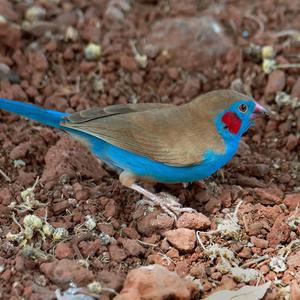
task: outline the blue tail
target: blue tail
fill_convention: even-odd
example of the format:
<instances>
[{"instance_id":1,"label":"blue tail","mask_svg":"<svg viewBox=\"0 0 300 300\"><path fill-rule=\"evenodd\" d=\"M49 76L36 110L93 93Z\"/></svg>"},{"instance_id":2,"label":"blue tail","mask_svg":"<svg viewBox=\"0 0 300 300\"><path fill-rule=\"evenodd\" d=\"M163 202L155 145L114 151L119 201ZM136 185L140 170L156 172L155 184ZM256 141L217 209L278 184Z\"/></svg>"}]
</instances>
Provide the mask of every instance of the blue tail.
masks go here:
<instances>
[{"instance_id":1,"label":"blue tail","mask_svg":"<svg viewBox=\"0 0 300 300\"><path fill-rule=\"evenodd\" d=\"M61 128L60 123L62 118L69 115L69 114L56 111L52 110L44 109L34 105L28 103L10 100L4 98L0 98L0 109L2 109L22 116L39 122L57 128Z\"/></svg>"}]
</instances>

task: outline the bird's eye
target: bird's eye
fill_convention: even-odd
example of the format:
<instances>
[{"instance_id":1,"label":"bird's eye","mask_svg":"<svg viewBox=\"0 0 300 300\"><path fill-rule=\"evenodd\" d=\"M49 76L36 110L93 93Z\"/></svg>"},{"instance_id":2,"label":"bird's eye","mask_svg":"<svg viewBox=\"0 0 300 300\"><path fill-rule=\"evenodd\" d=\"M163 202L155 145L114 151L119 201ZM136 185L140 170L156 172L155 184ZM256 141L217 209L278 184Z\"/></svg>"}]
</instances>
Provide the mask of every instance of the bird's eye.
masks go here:
<instances>
[{"instance_id":1,"label":"bird's eye","mask_svg":"<svg viewBox=\"0 0 300 300\"><path fill-rule=\"evenodd\" d=\"M239 107L239 111L243 112L243 113L247 112L248 108L246 104L243 104L239 105L238 109Z\"/></svg>"}]
</instances>

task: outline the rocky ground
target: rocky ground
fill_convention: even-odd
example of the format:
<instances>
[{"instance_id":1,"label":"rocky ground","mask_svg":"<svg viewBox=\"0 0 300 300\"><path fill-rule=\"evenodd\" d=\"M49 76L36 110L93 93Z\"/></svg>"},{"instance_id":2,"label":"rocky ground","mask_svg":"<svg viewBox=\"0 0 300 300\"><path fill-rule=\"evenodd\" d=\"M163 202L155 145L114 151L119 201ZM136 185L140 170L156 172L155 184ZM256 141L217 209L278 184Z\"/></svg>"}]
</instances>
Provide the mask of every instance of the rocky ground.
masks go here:
<instances>
[{"instance_id":1,"label":"rocky ground","mask_svg":"<svg viewBox=\"0 0 300 300\"><path fill-rule=\"evenodd\" d=\"M244 138L238 153L225 168L202 183L193 183L187 187L155 185L155 191L167 191L180 198L182 204L197 209L198 214L182 214L176 222L157 209L152 210L136 205L141 196L121 186L116 175L98 162L87 150L58 131L4 112L0 112L0 299L20 299L102 300L173 299L234 299L229 295L218 296L217 291L234 290L241 294L241 287L250 286L246 299L300 299L300 254L299 250L300 214L298 208L300 201L300 55L300 2L293 0L242 1L110 0L44 0L16 1L0 0L0 96L29 102L49 108L71 112L95 106L104 106L117 103L161 102L181 104L206 91L230 87L250 93L262 104L267 105L273 112L272 119L259 121Z\"/></svg>"}]
</instances>

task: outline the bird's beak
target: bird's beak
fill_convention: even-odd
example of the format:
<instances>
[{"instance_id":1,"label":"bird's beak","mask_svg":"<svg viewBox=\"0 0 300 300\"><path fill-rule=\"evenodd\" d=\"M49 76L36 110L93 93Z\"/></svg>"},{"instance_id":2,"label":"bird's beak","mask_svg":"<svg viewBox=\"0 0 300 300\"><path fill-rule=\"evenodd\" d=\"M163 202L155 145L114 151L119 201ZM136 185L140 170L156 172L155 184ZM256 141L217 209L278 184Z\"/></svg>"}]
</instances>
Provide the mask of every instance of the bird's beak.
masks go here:
<instances>
[{"instance_id":1,"label":"bird's beak","mask_svg":"<svg viewBox=\"0 0 300 300\"><path fill-rule=\"evenodd\" d=\"M251 117L251 119L255 119L261 116L270 116L270 114L271 114L269 110L265 108L256 102L255 103L255 108L253 113Z\"/></svg>"}]
</instances>

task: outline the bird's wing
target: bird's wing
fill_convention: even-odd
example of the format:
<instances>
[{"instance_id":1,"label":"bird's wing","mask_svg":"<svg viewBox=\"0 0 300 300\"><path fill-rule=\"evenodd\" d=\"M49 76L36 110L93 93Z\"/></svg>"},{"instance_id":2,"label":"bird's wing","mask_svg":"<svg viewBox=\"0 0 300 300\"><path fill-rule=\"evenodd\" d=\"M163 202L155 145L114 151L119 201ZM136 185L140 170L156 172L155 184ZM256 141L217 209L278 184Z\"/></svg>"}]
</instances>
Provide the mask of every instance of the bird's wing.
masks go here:
<instances>
[{"instance_id":1,"label":"bird's wing","mask_svg":"<svg viewBox=\"0 0 300 300\"><path fill-rule=\"evenodd\" d=\"M95 119L102 118L114 115L119 115L150 110L168 107L172 107L175 106L171 104L153 103L141 103L137 104L120 104L108 106L103 108L98 108L100 107L85 110L74 113L66 118L68 122L76 124L83 123Z\"/></svg>"},{"instance_id":2,"label":"bird's wing","mask_svg":"<svg viewBox=\"0 0 300 300\"><path fill-rule=\"evenodd\" d=\"M118 147L149 158L156 161L176 166L187 166L200 163L208 147L213 147L222 152L224 147L223 142L216 131L213 121L203 120L200 122L193 117L190 112L179 107L171 105L155 104L137 104L135 105L123 105L111 106L104 109L92 109L74 114L66 118L61 125L68 128L72 128L90 134Z\"/></svg>"}]
</instances>

